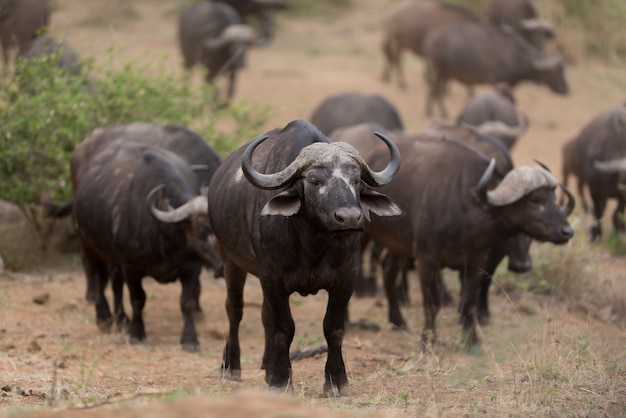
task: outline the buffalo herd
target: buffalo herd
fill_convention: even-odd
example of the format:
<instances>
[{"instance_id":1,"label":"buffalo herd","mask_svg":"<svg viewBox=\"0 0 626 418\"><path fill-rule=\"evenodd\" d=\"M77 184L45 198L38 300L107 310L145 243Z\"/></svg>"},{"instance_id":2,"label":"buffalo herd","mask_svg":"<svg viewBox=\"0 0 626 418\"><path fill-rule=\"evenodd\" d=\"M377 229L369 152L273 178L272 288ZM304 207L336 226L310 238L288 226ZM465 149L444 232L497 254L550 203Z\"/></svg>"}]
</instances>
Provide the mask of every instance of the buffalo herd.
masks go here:
<instances>
[{"instance_id":1,"label":"buffalo herd","mask_svg":"<svg viewBox=\"0 0 626 418\"><path fill-rule=\"evenodd\" d=\"M350 392L342 350L351 296L366 280L377 281L365 272L363 260L369 255L368 265L381 268L391 324L400 330L408 327L401 311L400 278L413 268L419 277L424 313L422 348L429 351L436 341L436 317L450 297L441 273L445 267L459 272L461 292L458 306L464 346L470 353L482 349L476 325L491 323L488 295L493 274L506 257L509 270L523 273L533 268L529 252L532 241L566 244L575 234L568 220L576 201L566 186L570 174L576 177L582 209L589 210L583 195L588 188L594 220L590 233L592 242L601 239L601 221L609 198L618 199L612 222L616 231L625 232L626 108L623 104L598 115L563 148L563 182L559 182L545 164L515 166L510 152L529 127L529 117L517 105L513 89L523 80L542 84L561 96L569 93L561 50L552 24L540 18L531 0L490 0L485 18L461 6L429 0L401 0L382 19L383 81L396 77L399 87L407 89L402 67L402 54L406 49L424 59L428 115L436 105L444 119L449 114L443 102L450 79L466 84L470 95L453 123L436 122L419 132L408 132L396 106L382 95L343 90L324 99L310 115L265 132L222 159L205 138L184 127L141 122L100 127L76 146L70 160L73 200L62 205L43 200L44 213L55 218L72 217L87 283L87 298L95 307L97 326L106 333L114 326L127 331L133 344L147 341L142 313L147 300L141 278L151 275L158 283L181 282L180 309L184 318L180 342L184 351L200 350L194 319L201 313L199 276L204 267L225 280L228 333L223 353L222 375L229 380L242 378L239 327L244 310L243 293L248 273L258 277L263 292L262 317L265 339L262 363L267 384L274 389L293 389L290 350L296 329L289 302L290 294L312 295L324 289L329 295L322 327L328 348L323 393L327 396L345 396ZM233 98L238 70L245 65L247 48L269 44L275 35L272 13L288 6L285 0L203 0L182 9L178 19L178 40L184 68L204 66L209 84L223 74L228 81L224 100ZM47 0L0 0L0 38L6 68L13 45L26 59L62 49L65 68L79 71L79 60L70 45L45 33L50 17ZM127 316L123 303L124 286L129 292L131 315ZM475 84L493 85L491 91L473 95ZM113 312L104 294L109 282L113 289ZM556 52L547 53L550 42L557 45Z\"/></svg>"}]
</instances>

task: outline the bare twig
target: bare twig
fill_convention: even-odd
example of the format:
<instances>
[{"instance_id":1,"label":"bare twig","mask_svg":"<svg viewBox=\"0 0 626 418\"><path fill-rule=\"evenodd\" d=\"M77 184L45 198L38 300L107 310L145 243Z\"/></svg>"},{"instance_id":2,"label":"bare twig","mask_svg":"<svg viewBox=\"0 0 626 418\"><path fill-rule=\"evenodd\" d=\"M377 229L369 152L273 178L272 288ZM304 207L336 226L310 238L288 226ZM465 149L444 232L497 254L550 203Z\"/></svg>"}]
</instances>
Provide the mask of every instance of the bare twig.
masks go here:
<instances>
[{"instance_id":1,"label":"bare twig","mask_svg":"<svg viewBox=\"0 0 626 418\"><path fill-rule=\"evenodd\" d=\"M316 356L316 355L324 353L328 351L328 347L324 345L317 347L318 348L303 351L299 350L294 351L290 353L290 361L297 361L302 359Z\"/></svg>"}]
</instances>

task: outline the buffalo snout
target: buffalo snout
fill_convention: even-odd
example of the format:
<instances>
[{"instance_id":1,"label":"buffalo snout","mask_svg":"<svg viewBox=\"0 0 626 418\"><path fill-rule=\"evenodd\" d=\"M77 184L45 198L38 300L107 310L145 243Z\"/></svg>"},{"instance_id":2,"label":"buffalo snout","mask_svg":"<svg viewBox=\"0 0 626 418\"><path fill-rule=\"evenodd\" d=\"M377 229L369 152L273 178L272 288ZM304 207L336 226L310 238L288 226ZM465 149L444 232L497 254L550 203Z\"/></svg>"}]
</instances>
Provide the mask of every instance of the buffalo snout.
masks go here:
<instances>
[{"instance_id":1,"label":"buffalo snout","mask_svg":"<svg viewBox=\"0 0 626 418\"><path fill-rule=\"evenodd\" d=\"M364 228L363 213L359 208L355 207L341 207L335 211L334 215L334 219L336 223L336 228L340 230L355 229L359 229L359 230Z\"/></svg>"}]
</instances>

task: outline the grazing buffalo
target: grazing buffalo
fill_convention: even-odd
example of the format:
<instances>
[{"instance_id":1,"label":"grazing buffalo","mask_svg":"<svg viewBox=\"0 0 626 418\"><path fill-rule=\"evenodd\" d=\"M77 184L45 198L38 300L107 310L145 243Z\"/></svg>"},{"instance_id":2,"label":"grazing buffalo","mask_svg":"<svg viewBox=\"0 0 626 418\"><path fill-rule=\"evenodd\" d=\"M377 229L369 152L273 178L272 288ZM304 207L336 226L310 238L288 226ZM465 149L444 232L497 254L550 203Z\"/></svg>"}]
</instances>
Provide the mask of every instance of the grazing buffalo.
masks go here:
<instances>
[{"instance_id":1,"label":"grazing buffalo","mask_svg":"<svg viewBox=\"0 0 626 418\"><path fill-rule=\"evenodd\" d=\"M5 67L5 72L9 62L10 51L17 43L18 53L22 54L27 50L30 44L36 37L44 32L49 24L50 16L50 12L48 4L48 0L0 0L0 44L2 48L2 56Z\"/></svg>"},{"instance_id":2,"label":"grazing buffalo","mask_svg":"<svg viewBox=\"0 0 626 418\"><path fill-rule=\"evenodd\" d=\"M325 370L324 393L329 396L348 395L348 380L341 350L348 307L360 266L360 242L365 220L370 218L370 212L382 217L399 215L402 211L392 200L370 189L390 183L399 169L400 157L392 141L379 133L392 155L385 168L378 172L372 171L353 147L345 143L333 143L309 122L297 120L280 129L272 130L230 155L215 173L209 188L209 215L223 262L227 289L226 309L229 321L229 333L224 351L222 369L226 377L237 379L241 376L239 326L243 313L243 290L248 272L259 278L263 292L262 320L265 332L265 346L263 361L267 382L272 388L293 389L289 349L295 333L295 326L289 305L289 295L295 291L303 295L315 294L320 290L328 291L328 304L323 327L328 346L328 355Z\"/></svg>"},{"instance_id":3,"label":"grazing buffalo","mask_svg":"<svg viewBox=\"0 0 626 418\"><path fill-rule=\"evenodd\" d=\"M504 82L514 86L523 81L530 81L548 86L554 93L565 95L569 91L564 72L563 56L559 53L549 56L543 56L518 34L511 30L504 30L488 25L469 23L447 27L430 35L426 41L425 54L433 77L429 82L429 89L425 114L432 115L433 103L437 103L442 117L448 117L443 101L443 97L449 80L454 79L469 87L478 84L492 84Z\"/></svg>"},{"instance_id":4,"label":"grazing buffalo","mask_svg":"<svg viewBox=\"0 0 626 418\"><path fill-rule=\"evenodd\" d=\"M86 172L97 158L110 147L118 147L124 143L134 143L163 148L175 153L186 161L193 169L198 187L205 195L210 179L221 162L221 157L211 148L203 137L188 129L173 125L161 125L150 123L136 122L128 124L116 124L97 129L76 147L70 159L71 181L74 195ZM111 275L114 299L114 316L118 328L125 326L127 319L122 303L123 291L123 283L121 272L113 267L101 280L107 280ZM108 303L102 290L106 287L106 282L97 287L93 277L88 274L86 297L88 301L102 306L101 312L109 312ZM50 202L43 202L46 215L57 218L62 218L70 215L74 205L73 201L62 206L55 205ZM208 249L213 260L213 268L217 277L221 276L221 265L217 252L211 242ZM110 322L101 321L99 327L105 331L110 328ZM200 283L197 287L196 303L200 295ZM201 310L198 302L195 310ZM103 318L111 316L104 313Z\"/></svg>"},{"instance_id":5,"label":"grazing buffalo","mask_svg":"<svg viewBox=\"0 0 626 418\"><path fill-rule=\"evenodd\" d=\"M497 26L506 25L512 28L523 36L528 42L539 50L543 52L546 41L554 37L553 25L548 21L540 19L535 6L532 0L491 0L488 6L487 14L489 22Z\"/></svg>"},{"instance_id":6,"label":"grazing buffalo","mask_svg":"<svg viewBox=\"0 0 626 418\"><path fill-rule=\"evenodd\" d=\"M197 64L203 65L206 69L206 82L214 84L218 76L224 74L228 79L226 99L230 100L234 94L237 74L239 70L245 66L246 53L248 48L255 40L256 36L252 27L241 23L241 18L235 9L226 3L209 1L202 1L183 10L180 16L178 24L178 41L184 60L184 67L189 70Z\"/></svg>"},{"instance_id":7,"label":"grazing buffalo","mask_svg":"<svg viewBox=\"0 0 626 418\"><path fill-rule=\"evenodd\" d=\"M50 35L45 34L33 40L25 51L19 55L20 58L33 59L41 57L47 57L53 60L57 66L66 70L71 74L79 74L81 70L80 58L74 48L65 41L54 37Z\"/></svg>"},{"instance_id":8,"label":"grazing buffalo","mask_svg":"<svg viewBox=\"0 0 626 418\"><path fill-rule=\"evenodd\" d=\"M363 123L377 123L386 129L391 131L404 129L404 124L398 110L393 103L383 96L378 94L371 95L355 92L347 91L332 95L323 100L314 110L310 120L323 134L328 135L334 130L338 128Z\"/></svg>"},{"instance_id":9,"label":"grazing buffalo","mask_svg":"<svg viewBox=\"0 0 626 418\"><path fill-rule=\"evenodd\" d=\"M244 20L251 18L257 22L260 30L260 36L257 42L260 46L265 45L273 39L274 35L274 30L273 15L274 11L284 9L288 6L283 0L219 0L232 6Z\"/></svg>"},{"instance_id":10,"label":"grazing buffalo","mask_svg":"<svg viewBox=\"0 0 626 418\"><path fill-rule=\"evenodd\" d=\"M528 128L528 117L522 112L516 108L515 103L511 100L511 96L506 96L497 92L495 93L483 93L469 98L464 105L457 118L456 122L458 126L472 126L474 129L482 134L497 138L510 150L512 149L519 137L525 133Z\"/></svg>"},{"instance_id":11,"label":"grazing buffalo","mask_svg":"<svg viewBox=\"0 0 626 418\"><path fill-rule=\"evenodd\" d=\"M142 277L150 276L162 284L180 280L182 287L180 306L184 321L181 343L184 351L198 351L199 345L192 314L195 313L200 273L203 266L213 266L215 262L209 248L210 227L207 212L207 197L200 194L196 176L189 164L177 155L162 148L129 142L121 142L110 145L91 161L81 178L75 193L72 215L80 245L85 274L95 283L97 296L103 294L110 267L117 268L128 288L133 312L129 327L131 344L143 342L146 336L142 313L147 298L142 286ZM111 320L106 301L100 298L96 300L96 314L98 326L110 327Z\"/></svg>"},{"instance_id":12,"label":"grazing buffalo","mask_svg":"<svg viewBox=\"0 0 626 418\"><path fill-rule=\"evenodd\" d=\"M570 156L567 160L571 168L572 173L578 178L579 190L586 184L590 193L594 218L594 223L591 228L591 242L597 242L601 239L602 231L602 218L609 198L617 199L617 205L613 215L613 224L616 232L624 232L626 228L623 219L626 202L626 194L622 186L626 179L626 106L621 106L602 112L593 118L581 131L574 140Z\"/></svg>"},{"instance_id":13,"label":"grazing buffalo","mask_svg":"<svg viewBox=\"0 0 626 418\"><path fill-rule=\"evenodd\" d=\"M383 81L388 82L394 69L399 87L405 89L406 83L402 67L402 53L407 49L419 56L424 56L424 43L428 35L434 31L464 22L481 22L481 18L468 9L454 4L423 0L404 0L394 6L384 19L383 26L383 42L382 47L385 60L382 76Z\"/></svg>"},{"instance_id":14,"label":"grazing buffalo","mask_svg":"<svg viewBox=\"0 0 626 418\"><path fill-rule=\"evenodd\" d=\"M574 201L572 196L566 208L557 206L555 199L556 180L546 169L528 166L514 168L502 178L494 173L495 163L480 152L457 141L434 140L430 141L397 142L404 162L394 182L380 189L396 201L407 213L395 218L373 218L366 228L366 233L399 257L415 258L422 291L425 319L422 341L425 347L435 341L435 320L441 305L441 269L446 267L459 271L464 285L460 309L464 344L469 350L480 349L480 342L476 330L475 308L481 283L480 269L484 266L490 250L515 235L524 233L535 239L560 244L567 242L575 233L565 218L573 207ZM378 146L366 159L372 167L379 167L385 158ZM385 280L395 280L397 269L390 268L385 273ZM400 317L393 320L403 325L404 320Z\"/></svg>"}]
</instances>

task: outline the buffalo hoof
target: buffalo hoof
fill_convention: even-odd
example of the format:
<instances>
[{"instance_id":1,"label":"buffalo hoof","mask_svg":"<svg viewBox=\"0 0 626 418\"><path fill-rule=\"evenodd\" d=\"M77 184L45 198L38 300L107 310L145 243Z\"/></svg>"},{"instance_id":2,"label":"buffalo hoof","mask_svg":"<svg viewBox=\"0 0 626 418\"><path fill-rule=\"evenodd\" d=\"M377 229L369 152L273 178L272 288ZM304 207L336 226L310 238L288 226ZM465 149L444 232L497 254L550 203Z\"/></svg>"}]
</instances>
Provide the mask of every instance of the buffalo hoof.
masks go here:
<instances>
[{"instance_id":1,"label":"buffalo hoof","mask_svg":"<svg viewBox=\"0 0 626 418\"><path fill-rule=\"evenodd\" d=\"M189 342L187 343L183 343L181 344L183 351L192 353L199 352L200 350L200 346L198 342Z\"/></svg>"},{"instance_id":2,"label":"buffalo hoof","mask_svg":"<svg viewBox=\"0 0 626 418\"><path fill-rule=\"evenodd\" d=\"M473 355L480 355L484 354L484 350L482 344L478 343L474 343L476 344L472 344L465 347L465 350L468 354Z\"/></svg>"},{"instance_id":3,"label":"buffalo hoof","mask_svg":"<svg viewBox=\"0 0 626 418\"><path fill-rule=\"evenodd\" d=\"M482 326L491 325L492 322L489 314L477 314L477 319L478 323Z\"/></svg>"},{"instance_id":4,"label":"buffalo hoof","mask_svg":"<svg viewBox=\"0 0 626 418\"><path fill-rule=\"evenodd\" d=\"M129 329L130 320L126 314L118 314L117 317L116 321L116 325L118 332L127 332Z\"/></svg>"},{"instance_id":5,"label":"buffalo hoof","mask_svg":"<svg viewBox=\"0 0 626 418\"><path fill-rule=\"evenodd\" d=\"M111 331L113 323L113 319L111 316L110 318L103 320L97 319L96 323L98 327L98 328L101 332L108 333Z\"/></svg>"},{"instance_id":6,"label":"buffalo hoof","mask_svg":"<svg viewBox=\"0 0 626 418\"><path fill-rule=\"evenodd\" d=\"M141 344L146 342L145 336L144 338L143 338L131 336L129 339L129 343L132 345L136 345Z\"/></svg>"},{"instance_id":7,"label":"buffalo hoof","mask_svg":"<svg viewBox=\"0 0 626 418\"><path fill-rule=\"evenodd\" d=\"M235 370L227 369L223 369L222 372L222 378L223 380L232 381L241 381L241 369L233 369Z\"/></svg>"},{"instance_id":8,"label":"buffalo hoof","mask_svg":"<svg viewBox=\"0 0 626 418\"><path fill-rule=\"evenodd\" d=\"M294 390L293 386L290 381L290 383L285 386L269 386L268 390L271 392L278 393L283 394L281 393L293 394Z\"/></svg>"},{"instance_id":9,"label":"buffalo hoof","mask_svg":"<svg viewBox=\"0 0 626 418\"><path fill-rule=\"evenodd\" d=\"M392 324L392 330L395 331L408 331L409 329L405 322L401 324Z\"/></svg>"},{"instance_id":10,"label":"buffalo hoof","mask_svg":"<svg viewBox=\"0 0 626 418\"><path fill-rule=\"evenodd\" d=\"M466 353L474 355L479 355L484 353L484 351L481 343L477 336L473 333L467 332L463 332L462 343L463 341L464 350Z\"/></svg>"},{"instance_id":11,"label":"buffalo hoof","mask_svg":"<svg viewBox=\"0 0 626 418\"><path fill-rule=\"evenodd\" d=\"M324 396L328 398L347 397L349 396L348 384L338 387L328 382L324 384L323 391Z\"/></svg>"}]
</instances>

